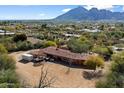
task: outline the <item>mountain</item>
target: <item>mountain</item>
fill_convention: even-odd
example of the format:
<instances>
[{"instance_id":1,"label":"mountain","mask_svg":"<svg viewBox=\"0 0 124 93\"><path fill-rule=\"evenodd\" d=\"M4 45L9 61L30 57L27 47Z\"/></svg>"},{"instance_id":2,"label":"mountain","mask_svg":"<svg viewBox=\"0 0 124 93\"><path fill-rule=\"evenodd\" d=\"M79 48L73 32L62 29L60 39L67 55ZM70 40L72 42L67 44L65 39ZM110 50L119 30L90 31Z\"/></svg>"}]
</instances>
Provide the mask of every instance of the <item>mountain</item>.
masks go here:
<instances>
[{"instance_id":1,"label":"mountain","mask_svg":"<svg viewBox=\"0 0 124 93\"><path fill-rule=\"evenodd\" d=\"M124 12L112 12L108 10L103 9L99 10L97 8L93 8L89 10L86 9L81 6L78 7L73 9L67 12L66 13L59 16L54 19L54 20L63 21L67 21L65 20L70 21L76 21L87 20L91 20L95 21L100 20L124 20Z\"/></svg>"}]
</instances>

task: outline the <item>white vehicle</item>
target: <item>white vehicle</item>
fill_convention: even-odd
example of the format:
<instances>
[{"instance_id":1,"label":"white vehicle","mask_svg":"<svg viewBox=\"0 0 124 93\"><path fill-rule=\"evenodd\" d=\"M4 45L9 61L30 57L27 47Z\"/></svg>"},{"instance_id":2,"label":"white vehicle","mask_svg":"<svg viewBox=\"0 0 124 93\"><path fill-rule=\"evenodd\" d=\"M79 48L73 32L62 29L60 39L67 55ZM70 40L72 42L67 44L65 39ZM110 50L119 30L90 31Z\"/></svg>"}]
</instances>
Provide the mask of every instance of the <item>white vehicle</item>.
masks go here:
<instances>
[{"instance_id":1,"label":"white vehicle","mask_svg":"<svg viewBox=\"0 0 124 93\"><path fill-rule=\"evenodd\" d=\"M33 55L29 54L23 54L22 56L22 60L29 61L33 60Z\"/></svg>"}]
</instances>

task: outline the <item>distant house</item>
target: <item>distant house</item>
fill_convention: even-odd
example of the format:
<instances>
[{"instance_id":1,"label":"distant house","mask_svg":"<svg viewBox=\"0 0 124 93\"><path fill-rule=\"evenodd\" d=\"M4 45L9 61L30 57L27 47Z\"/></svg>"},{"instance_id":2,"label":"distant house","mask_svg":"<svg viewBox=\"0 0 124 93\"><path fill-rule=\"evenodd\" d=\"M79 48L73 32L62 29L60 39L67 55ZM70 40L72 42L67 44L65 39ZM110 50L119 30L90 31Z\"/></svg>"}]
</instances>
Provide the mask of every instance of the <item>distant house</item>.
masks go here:
<instances>
[{"instance_id":1,"label":"distant house","mask_svg":"<svg viewBox=\"0 0 124 93\"><path fill-rule=\"evenodd\" d=\"M83 29L79 31L91 32L100 32L102 30L96 29Z\"/></svg>"},{"instance_id":2,"label":"distant house","mask_svg":"<svg viewBox=\"0 0 124 93\"><path fill-rule=\"evenodd\" d=\"M113 46L112 48L114 52L123 51L124 49L124 47L119 47Z\"/></svg>"},{"instance_id":3,"label":"distant house","mask_svg":"<svg viewBox=\"0 0 124 93\"><path fill-rule=\"evenodd\" d=\"M122 42L124 42L124 38L123 38L119 40Z\"/></svg>"},{"instance_id":4,"label":"distant house","mask_svg":"<svg viewBox=\"0 0 124 93\"><path fill-rule=\"evenodd\" d=\"M16 33L8 31L5 32L4 30L0 30L0 35L6 35L4 34L9 35L14 35Z\"/></svg>"},{"instance_id":5,"label":"distant house","mask_svg":"<svg viewBox=\"0 0 124 93\"><path fill-rule=\"evenodd\" d=\"M69 30L75 30L71 27L67 27L64 29Z\"/></svg>"},{"instance_id":6,"label":"distant house","mask_svg":"<svg viewBox=\"0 0 124 93\"><path fill-rule=\"evenodd\" d=\"M4 33L4 30L0 30L0 33Z\"/></svg>"},{"instance_id":7,"label":"distant house","mask_svg":"<svg viewBox=\"0 0 124 93\"><path fill-rule=\"evenodd\" d=\"M74 34L64 34L65 37L80 37L82 35Z\"/></svg>"}]
</instances>

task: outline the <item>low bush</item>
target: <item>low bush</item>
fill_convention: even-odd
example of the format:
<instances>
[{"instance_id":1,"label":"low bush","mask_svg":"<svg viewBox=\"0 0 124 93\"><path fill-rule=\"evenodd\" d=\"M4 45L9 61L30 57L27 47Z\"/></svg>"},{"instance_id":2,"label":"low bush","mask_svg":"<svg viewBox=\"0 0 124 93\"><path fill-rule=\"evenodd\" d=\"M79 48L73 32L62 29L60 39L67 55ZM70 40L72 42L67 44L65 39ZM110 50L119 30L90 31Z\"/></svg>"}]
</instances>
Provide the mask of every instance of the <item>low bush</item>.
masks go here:
<instances>
[{"instance_id":1,"label":"low bush","mask_svg":"<svg viewBox=\"0 0 124 93\"><path fill-rule=\"evenodd\" d=\"M27 40L27 36L24 34L16 34L13 38L13 40L14 42L23 41Z\"/></svg>"},{"instance_id":2,"label":"low bush","mask_svg":"<svg viewBox=\"0 0 124 93\"><path fill-rule=\"evenodd\" d=\"M101 88L123 88L124 86L124 52L119 52L121 53L114 54L112 58L112 62L113 61L111 65L110 71L106 77L105 80L101 81L99 81L96 83L96 87Z\"/></svg>"},{"instance_id":3,"label":"low bush","mask_svg":"<svg viewBox=\"0 0 124 93\"><path fill-rule=\"evenodd\" d=\"M43 42L36 42L38 43L34 44L34 48L37 49L38 48L42 48L43 46Z\"/></svg>"},{"instance_id":4,"label":"low bush","mask_svg":"<svg viewBox=\"0 0 124 93\"><path fill-rule=\"evenodd\" d=\"M1 44L0 45L0 52L1 54L6 53L7 53L7 51L5 47Z\"/></svg>"},{"instance_id":5,"label":"low bush","mask_svg":"<svg viewBox=\"0 0 124 93\"><path fill-rule=\"evenodd\" d=\"M14 70L7 69L9 70L1 70L0 73L0 88L15 88L20 87L20 84L17 77L18 77Z\"/></svg>"},{"instance_id":6,"label":"low bush","mask_svg":"<svg viewBox=\"0 0 124 93\"><path fill-rule=\"evenodd\" d=\"M44 49L46 47L53 46L57 46L55 42L53 41L44 41L43 44Z\"/></svg>"},{"instance_id":7,"label":"low bush","mask_svg":"<svg viewBox=\"0 0 124 93\"><path fill-rule=\"evenodd\" d=\"M84 64L90 69L96 70L97 67L102 67L100 68L104 67L104 61L101 57L97 56L90 56L85 62Z\"/></svg>"},{"instance_id":8,"label":"low bush","mask_svg":"<svg viewBox=\"0 0 124 93\"><path fill-rule=\"evenodd\" d=\"M11 69L15 69L15 63L14 59L13 59L6 54L2 54L1 56L0 54L0 70L5 69L3 70Z\"/></svg>"},{"instance_id":9,"label":"low bush","mask_svg":"<svg viewBox=\"0 0 124 93\"><path fill-rule=\"evenodd\" d=\"M67 46L72 52L81 53L85 52L86 53L90 51L92 47L91 41L90 43L87 39L86 41L84 38L75 39L77 38L73 38L71 39L67 42Z\"/></svg>"},{"instance_id":10,"label":"low bush","mask_svg":"<svg viewBox=\"0 0 124 93\"><path fill-rule=\"evenodd\" d=\"M33 44L31 42L27 41L22 41L24 42L20 41L18 43L17 41L16 47L17 45L17 49L15 50L19 51L22 50L26 50L33 49Z\"/></svg>"}]
</instances>

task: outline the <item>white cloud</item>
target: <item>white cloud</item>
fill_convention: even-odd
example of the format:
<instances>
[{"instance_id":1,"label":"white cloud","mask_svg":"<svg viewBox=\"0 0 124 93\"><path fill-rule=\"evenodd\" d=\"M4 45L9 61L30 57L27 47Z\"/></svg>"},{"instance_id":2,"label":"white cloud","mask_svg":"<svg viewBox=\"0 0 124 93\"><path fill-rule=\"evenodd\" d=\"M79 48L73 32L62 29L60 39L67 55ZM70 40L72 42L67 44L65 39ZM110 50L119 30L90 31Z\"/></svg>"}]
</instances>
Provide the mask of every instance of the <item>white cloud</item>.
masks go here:
<instances>
[{"instance_id":1,"label":"white cloud","mask_svg":"<svg viewBox=\"0 0 124 93\"><path fill-rule=\"evenodd\" d=\"M70 8L67 8L62 10L63 12L67 12L71 10Z\"/></svg>"},{"instance_id":2,"label":"white cloud","mask_svg":"<svg viewBox=\"0 0 124 93\"><path fill-rule=\"evenodd\" d=\"M41 18L42 17L46 15L43 13L40 14Z\"/></svg>"},{"instance_id":3,"label":"white cloud","mask_svg":"<svg viewBox=\"0 0 124 93\"><path fill-rule=\"evenodd\" d=\"M111 12L114 7L113 5L87 5L83 7L85 7L85 8L89 10L89 9L94 8L102 9L111 10Z\"/></svg>"},{"instance_id":4,"label":"white cloud","mask_svg":"<svg viewBox=\"0 0 124 93\"><path fill-rule=\"evenodd\" d=\"M123 7L123 12L124 10L124 5Z\"/></svg>"}]
</instances>

